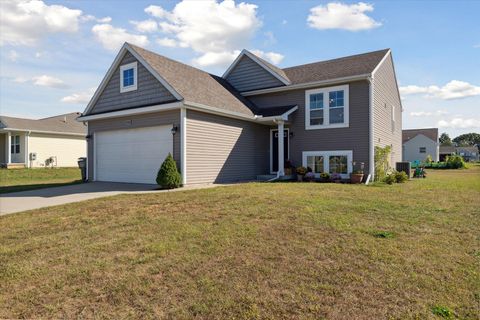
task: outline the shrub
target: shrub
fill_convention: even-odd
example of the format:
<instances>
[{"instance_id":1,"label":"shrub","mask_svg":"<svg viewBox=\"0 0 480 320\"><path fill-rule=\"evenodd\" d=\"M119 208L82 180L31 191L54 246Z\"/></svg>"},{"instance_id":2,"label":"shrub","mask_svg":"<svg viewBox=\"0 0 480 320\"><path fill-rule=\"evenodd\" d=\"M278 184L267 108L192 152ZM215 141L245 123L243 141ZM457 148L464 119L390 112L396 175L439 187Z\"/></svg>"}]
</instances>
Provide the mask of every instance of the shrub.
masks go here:
<instances>
[{"instance_id":1,"label":"shrub","mask_svg":"<svg viewBox=\"0 0 480 320\"><path fill-rule=\"evenodd\" d=\"M465 167L465 163L462 157L458 155L455 155L447 157L446 164L447 164L447 168L452 169L466 168Z\"/></svg>"},{"instance_id":2,"label":"shrub","mask_svg":"<svg viewBox=\"0 0 480 320\"><path fill-rule=\"evenodd\" d=\"M432 156L431 155L427 155L426 159L425 160L426 163L432 163L433 161Z\"/></svg>"},{"instance_id":3,"label":"shrub","mask_svg":"<svg viewBox=\"0 0 480 320\"><path fill-rule=\"evenodd\" d=\"M396 178L394 173L390 174L389 174L385 176L384 181L386 183L390 185L396 182Z\"/></svg>"},{"instance_id":4,"label":"shrub","mask_svg":"<svg viewBox=\"0 0 480 320\"><path fill-rule=\"evenodd\" d=\"M181 176L177 168L176 163L173 158L170 152L162 164L158 172L157 176L156 181L158 185L165 189L169 189L178 188L181 184Z\"/></svg>"},{"instance_id":5,"label":"shrub","mask_svg":"<svg viewBox=\"0 0 480 320\"><path fill-rule=\"evenodd\" d=\"M387 172L389 168L389 162L388 162L390 151L391 153L391 146L386 145L388 146L383 147L375 146L374 162L375 168L375 179L376 181L380 181L386 177Z\"/></svg>"},{"instance_id":6,"label":"shrub","mask_svg":"<svg viewBox=\"0 0 480 320\"><path fill-rule=\"evenodd\" d=\"M305 175L307 171L307 168L303 167L303 166L296 168L296 173L299 175Z\"/></svg>"},{"instance_id":7,"label":"shrub","mask_svg":"<svg viewBox=\"0 0 480 320\"><path fill-rule=\"evenodd\" d=\"M437 306L439 305L432 307L432 312L433 314L441 317L447 319L451 319L453 316L454 315L452 309L451 311L448 307L442 306Z\"/></svg>"},{"instance_id":8,"label":"shrub","mask_svg":"<svg viewBox=\"0 0 480 320\"><path fill-rule=\"evenodd\" d=\"M374 233L373 231L373 236L379 238L392 238L394 237L394 233L389 231L375 231Z\"/></svg>"},{"instance_id":9,"label":"shrub","mask_svg":"<svg viewBox=\"0 0 480 320\"><path fill-rule=\"evenodd\" d=\"M398 183L403 183L407 181L408 179L408 175L403 171L399 171L401 172L396 172L394 173L395 181Z\"/></svg>"},{"instance_id":10,"label":"shrub","mask_svg":"<svg viewBox=\"0 0 480 320\"><path fill-rule=\"evenodd\" d=\"M321 174L320 172L320 178L324 180L329 180L330 178L330 174L326 172L322 172Z\"/></svg>"}]
</instances>

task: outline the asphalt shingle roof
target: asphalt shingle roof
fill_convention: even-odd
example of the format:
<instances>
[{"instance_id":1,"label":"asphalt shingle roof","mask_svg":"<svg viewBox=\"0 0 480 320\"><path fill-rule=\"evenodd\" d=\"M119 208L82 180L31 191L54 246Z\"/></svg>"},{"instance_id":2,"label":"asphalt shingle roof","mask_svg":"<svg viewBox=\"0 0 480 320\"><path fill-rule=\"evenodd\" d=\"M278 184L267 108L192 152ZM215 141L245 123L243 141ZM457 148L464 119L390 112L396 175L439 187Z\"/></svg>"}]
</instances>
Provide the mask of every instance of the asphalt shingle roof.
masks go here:
<instances>
[{"instance_id":1,"label":"asphalt shingle roof","mask_svg":"<svg viewBox=\"0 0 480 320\"><path fill-rule=\"evenodd\" d=\"M75 120L82 114L75 112L42 119L28 119L4 116L0 116L0 128L37 131L44 131L64 133L86 134L86 126Z\"/></svg>"},{"instance_id":2,"label":"asphalt shingle roof","mask_svg":"<svg viewBox=\"0 0 480 320\"><path fill-rule=\"evenodd\" d=\"M424 129L410 129L402 130L402 144L405 143L411 139L412 139L418 135L421 134L427 137L436 142L438 141L438 128L426 128Z\"/></svg>"},{"instance_id":3,"label":"asphalt shingle roof","mask_svg":"<svg viewBox=\"0 0 480 320\"><path fill-rule=\"evenodd\" d=\"M252 116L254 115L255 107L251 102L244 98L230 86L226 80L222 78L193 67L157 54L131 44L128 45L135 51L175 89L185 100L217 108L240 113Z\"/></svg>"}]
</instances>

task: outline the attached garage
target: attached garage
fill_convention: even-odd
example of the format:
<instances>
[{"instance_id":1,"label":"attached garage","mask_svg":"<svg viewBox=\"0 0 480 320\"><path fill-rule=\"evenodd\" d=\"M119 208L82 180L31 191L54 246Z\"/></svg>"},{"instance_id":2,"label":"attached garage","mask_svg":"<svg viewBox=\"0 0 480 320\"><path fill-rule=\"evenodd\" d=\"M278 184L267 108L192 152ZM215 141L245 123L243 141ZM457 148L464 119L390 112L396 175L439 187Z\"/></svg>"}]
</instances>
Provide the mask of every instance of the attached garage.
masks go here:
<instances>
[{"instance_id":1,"label":"attached garage","mask_svg":"<svg viewBox=\"0 0 480 320\"><path fill-rule=\"evenodd\" d=\"M172 125L157 126L95 132L94 143L95 167L94 166L95 180L102 181L155 184L156 175L163 161L169 153L173 153L173 140L171 132Z\"/></svg>"}]
</instances>

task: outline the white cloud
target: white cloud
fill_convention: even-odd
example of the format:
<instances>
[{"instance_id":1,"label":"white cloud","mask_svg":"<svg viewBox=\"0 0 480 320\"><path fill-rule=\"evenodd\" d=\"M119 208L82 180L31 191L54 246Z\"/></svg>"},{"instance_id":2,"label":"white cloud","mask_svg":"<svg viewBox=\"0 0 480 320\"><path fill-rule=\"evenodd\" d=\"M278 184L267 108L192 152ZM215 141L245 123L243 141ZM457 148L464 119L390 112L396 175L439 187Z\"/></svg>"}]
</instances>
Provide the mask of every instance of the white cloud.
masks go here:
<instances>
[{"instance_id":1,"label":"white cloud","mask_svg":"<svg viewBox=\"0 0 480 320\"><path fill-rule=\"evenodd\" d=\"M8 59L13 62L16 62L19 57L19 54L14 50L10 50L7 56Z\"/></svg>"},{"instance_id":2,"label":"white cloud","mask_svg":"<svg viewBox=\"0 0 480 320\"><path fill-rule=\"evenodd\" d=\"M37 86L41 86L55 88L64 88L68 87L64 82L63 80L51 76L45 75L40 75L42 76L37 76L32 78L32 83Z\"/></svg>"},{"instance_id":3,"label":"white cloud","mask_svg":"<svg viewBox=\"0 0 480 320\"><path fill-rule=\"evenodd\" d=\"M214 66L221 65L228 65L237 57L240 52L241 51L237 50L232 52L225 51L221 52L208 52L204 54L197 58L193 59L193 64L204 67Z\"/></svg>"},{"instance_id":4,"label":"white cloud","mask_svg":"<svg viewBox=\"0 0 480 320\"><path fill-rule=\"evenodd\" d=\"M2 16L0 20L0 45L8 44L11 45L34 45L42 38L50 33L72 33L77 31L79 26L79 21L82 11L68 8L61 5L46 5L43 1L35 0L3 0L1 3Z\"/></svg>"},{"instance_id":5,"label":"white cloud","mask_svg":"<svg viewBox=\"0 0 480 320\"><path fill-rule=\"evenodd\" d=\"M422 117L439 116L448 114L448 112L444 110L438 110L434 112L427 112L423 111L415 112L410 112L409 115L413 117Z\"/></svg>"},{"instance_id":6,"label":"white cloud","mask_svg":"<svg viewBox=\"0 0 480 320\"><path fill-rule=\"evenodd\" d=\"M146 33L150 33L158 31L158 26L157 22L151 19L147 19L149 20L139 21L130 21L130 23L134 25L136 30L139 32Z\"/></svg>"},{"instance_id":7,"label":"white cloud","mask_svg":"<svg viewBox=\"0 0 480 320\"><path fill-rule=\"evenodd\" d=\"M156 40L157 43L162 46L169 47L177 47L181 45L175 40L167 37L164 38L160 38Z\"/></svg>"},{"instance_id":8,"label":"white cloud","mask_svg":"<svg viewBox=\"0 0 480 320\"><path fill-rule=\"evenodd\" d=\"M322 30L327 29L342 29L352 31L366 30L378 27L382 25L381 23L376 21L367 15L366 13L373 11L374 9L373 5L361 2L349 5L337 2L332 2L325 5L320 5L310 9L310 14L307 19L309 26L313 28Z\"/></svg>"},{"instance_id":9,"label":"white cloud","mask_svg":"<svg viewBox=\"0 0 480 320\"><path fill-rule=\"evenodd\" d=\"M480 119L473 119L471 118L467 119L459 117L448 120L442 120L438 121L437 125L438 127L447 128L459 129L476 128L480 128Z\"/></svg>"},{"instance_id":10,"label":"white cloud","mask_svg":"<svg viewBox=\"0 0 480 320\"><path fill-rule=\"evenodd\" d=\"M129 42L141 46L145 46L149 44L148 36L142 35L138 35L129 33L125 29L121 28L116 28L109 24L98 24L93 26L92 31L97 41L101 43L103 47L109 50L114 51L118 50L122 46L124 42Z\"/></svg>"},{"instance_id":11,"label":"white cloud","mask_svg":"<svg viewBox=\"0 0 480 320\"><path fill-rule=\"evenodd\" d=\"M264 46L269 46L275 44L277 41L273 33L274 32L268 31L264 33L264 34L266 38L264 42Z\"/></svg>"},{"instance_id":12,"label":"white cloud","mask_svg":"<svg viewBox=\"0 0 480 320\"><path fill-rule=\"evenodd\" d=\"M78 104L88 103L93 95L95 91L95 88L90 88L89 90L77 93L74 93L70 95L66 96L61 99L61 102L67 103Z\"/></svg>"},{"instance_id":13,"label":"white cloud","mask_svg":"<svg viewBox=\"0 0 480 320\"><path fill-rule=\"evenodd\" d=\"M67 88L68 86L64 81L58 78L52 76L46 75L41 75L39 76L35 76L31 78L27 78L20 76L17 77L13 79L14 82L19 83L30 83L36 86L48 87L53 88Z\"/></svg>"},{"instance_id":14,"label":"white cloud","mask_svg":"<svg viewBox=\"0 0 480 320\"><path fill-rule=\"evenodd\" d=\"M477 44L472 47L476 48L480 48L480 44Z\"/></svg>"},{"instance_id":15,"label":"white cloud","mask_svg":"<svg viewBox=\"0 0 480 320\"><path fill-rule=\"evenodd\" d=\"M260 50L251 50L251 52L259 57L268 61L275 65L278 65L284 58L285 57L281 54L273 52L264 52Z\"/></svg>"},{"instance_id":16,"label":"white cloud","mask_svg":"<svg viewBox=\"0 0 480 320\"><path fill-rule=\"evenodd\" d=\"M84 15L79 19L83 22L85 22L94 21L98 23L110 23L112 20L112 18L108 16L102 18L98 18L92 15Z\"/></svg>"},{"instance_id":17,"label":"white cloud","mask_svg":"<svg viewBox=\"0 0 480 320\"><path fill-rule=\"evenodd\" d=\"M282 25L286 25L288 22L288 21L284 19L283 21L282 19Z\"/></svg>"},{"instance_id":18,"label":"white cloud","mask_svg":"<svg viewBox=\"0 0 480 320\"><path fill-rule=\"evenodd\" d=\"M480 86L476 86L463 81L456 80L452 80L442 87L434 85L424 87L420 86L412 85L400 87L400 92L402 95L425 94L425 97L432 98L436 98L446 100L459 99L474 96L480 95Z\"/></svg>"},{"instance_id":19,"label":"white cloud","mask_svg":"<svg viewBox=\"0 0 480 320\"><path fill-rule=\"evenodd\" d=\"M187 47L192 49L199 54L192 62L196 65L202 67L224 67L233 61L240 50L250 46L250 41L262 24L257 15L257 6L244 2L237 4L232 0L226 0L220 3L214 0L200 1L180 1L171 11L166 10L159 6L149 6L144 10L159 21L159 30L168 37L157 40L161 45Z\"/></svg>"}]
</instances>

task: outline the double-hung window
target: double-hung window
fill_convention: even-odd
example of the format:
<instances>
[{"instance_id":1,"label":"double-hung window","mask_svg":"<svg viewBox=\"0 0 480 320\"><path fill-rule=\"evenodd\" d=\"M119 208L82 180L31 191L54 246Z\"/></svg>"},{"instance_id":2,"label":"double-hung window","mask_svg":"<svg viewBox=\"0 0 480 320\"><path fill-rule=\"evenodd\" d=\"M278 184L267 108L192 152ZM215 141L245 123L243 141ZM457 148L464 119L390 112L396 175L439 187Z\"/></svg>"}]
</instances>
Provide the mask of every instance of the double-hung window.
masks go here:
<instances>
[{"instance_id":1,"label":"double-hung window","mask_svg":"<svg viewBox=\"0 0 480 320\"><path fill-rule=\"evenodd\" d=\"M338 151L307 151L303 152L303 166L310 168L314 172L317 177L319 177L320 173L325 172L331 174L336 173L340 174L344 178L348 178L350 173L352 172L353 166L352 160L353 154L351 150L340 150Z\"/></svg>"},{"instance_id":2,"label":"double-hung window","mask_svg":"<svg viewBox=\"0 0 480 320\"><path fill-rule=\"evenodd\" d=\"M121 93L126 92L133 91L137 89L137 62L133 62L125 65L120 66L120 91Z\"/></svg>"},{"instance_id":3,"label":"double-hung window","mask_svg":"<svg viewBox=\"0 0 480 320\"><path fill-rule=\"evenodd\" d=\"M20 152L20 136L18 135L14 135L16 136L11 136L11 143L10 148L11 154L19 154Z\"/></svg>"},{"instance_id":4,"label":"double-hung window","mask_svg":"<svg viewBox=\"0 0 480 320\"><path fill-rule=\"evenodd\" d=\"M316 129L345 127L349 127L349 86L347 85L333 87L307 90L305 100L306 101L305 112L306 129Z\"/></svg>"}]
</instances>

